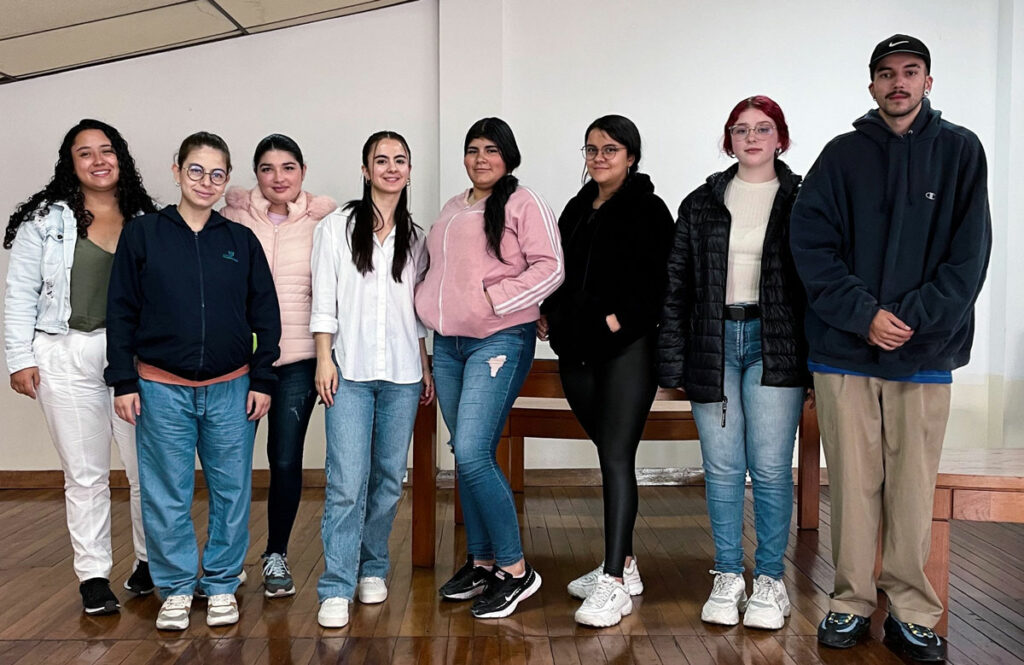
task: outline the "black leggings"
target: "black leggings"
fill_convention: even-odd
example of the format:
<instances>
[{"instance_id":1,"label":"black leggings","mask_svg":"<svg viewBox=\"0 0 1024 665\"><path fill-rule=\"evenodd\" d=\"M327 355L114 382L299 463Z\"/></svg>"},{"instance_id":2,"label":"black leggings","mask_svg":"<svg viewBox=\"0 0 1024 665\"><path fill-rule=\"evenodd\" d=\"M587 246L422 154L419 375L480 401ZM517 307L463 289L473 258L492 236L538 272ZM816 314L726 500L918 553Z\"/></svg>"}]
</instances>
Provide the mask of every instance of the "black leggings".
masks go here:
<instances>
[{"instance_id":1,"label":"black leggings","mask_svg":"<svg viewBox=\"0 0 1024 665\"><path fill-rule=\"evenodd\" d=\"M655 336L649 335L629 345L616 357L598 362L574 363L560 362L560 373L563 389L569 404L580 423L597 447L602 475L605 537L605 559L604 572L614 577L622 577L625 558L633 554L632 537L638 506L635 459L639 441L657 389L655 362Z\"/></svg>"}]
</instances>

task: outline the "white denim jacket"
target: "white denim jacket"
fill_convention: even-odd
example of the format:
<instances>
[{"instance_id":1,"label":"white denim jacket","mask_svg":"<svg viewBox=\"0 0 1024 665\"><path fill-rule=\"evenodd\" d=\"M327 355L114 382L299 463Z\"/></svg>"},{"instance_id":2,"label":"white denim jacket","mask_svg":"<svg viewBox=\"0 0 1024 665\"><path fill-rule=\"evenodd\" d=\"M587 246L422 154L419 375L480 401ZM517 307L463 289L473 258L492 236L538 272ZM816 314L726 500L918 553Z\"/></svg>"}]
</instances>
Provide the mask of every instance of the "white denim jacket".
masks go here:
<instances>
[{"instance_id":1,"label":"white denim jacket","mask_svg":"<svg viewBox=\"0 0 1024 665\"><path fill-rule=\"evenodd\" d=\"M9 373L37 366L33 350L33 340L36 329L47 333L66 334L71 311L70 294L70 278L77 237L77 221L70 207L64 201L50 204L48 213L31 218L20 225L11 250L4 307L4 331L6 360Z\"/></svg>"}]
</instances>

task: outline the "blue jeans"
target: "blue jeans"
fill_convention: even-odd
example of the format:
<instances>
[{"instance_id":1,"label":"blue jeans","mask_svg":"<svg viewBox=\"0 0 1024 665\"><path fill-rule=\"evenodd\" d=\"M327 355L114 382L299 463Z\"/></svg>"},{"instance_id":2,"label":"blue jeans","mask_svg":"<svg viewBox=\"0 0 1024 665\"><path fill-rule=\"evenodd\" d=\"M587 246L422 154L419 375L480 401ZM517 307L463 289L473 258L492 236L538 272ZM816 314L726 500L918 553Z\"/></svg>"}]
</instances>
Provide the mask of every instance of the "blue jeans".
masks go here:
<instances>
[{"instance_id":1,"label":"blue jeans","mask_svg":"<svg viewBox=\"0 0 1024 665\"><path fill-rule=\"evenodd\" d=\"M320 601L334 597L352 598L359 577L387 577L389 570L388 541L399 501L422 383L400 384L384 381L353 382L341 378L339 373L339 385L334 397L334 405L326 409L326 494L322 528L325 568L317 587Z\"/></svg>"},{"instance_id":2,"label":"blue jeans","mask_svg":"<svg viewBox=\"0 0 1024 665\"><path fill-rule=\"evenodd\" d=\"M499 566L510 566L523 558L516 507L510 486L497 464L495 453L506 418L530 369L534 357L536 325L532 322L507 328L482 339L434 334L434 372L435 388L443 418L449 430L456 463L469 554L480 560L495 559Z\"/></svg>"},{"instance_id":3,"label":"blue jeans","mask_svg":"<svg viewBox=\"0 0 1024 665\"><path fill-rule=\"evenodd\" d=\"M271 406L267 416L268 426L267 449L270 473L270 484L268 494L268 535L265 553L286 554L288 543L301 498L304 441L317 394L314 384L316 361L313 357L273 368L278 380L271 395Z\"/></svg>"},{"instance_id":4,"label":"blue jeans","mask_svg":"<svg viewBox=\"0 0 1024 665\"><path fill-rule=\"evenodd\" d=\"M248 522L251 496L251 478L255 423L247 420L246 401L249 390L248 375L199 389L139 380L141 409L136 432L143 517L151 575L162 596L192 595L196 587L198 552L191 512L194 489L194 460L198 451L209 495L207 542L203 553L200 586L207 595L233 593L239 584L238 578L249 542Z\"/></svg>"},{"instance_id":5,"label":"blue jeans","mask_svg":"<svg viewBox=\"0 0 1024 665\"><path fill-rule=\"evenodd\" d=\"M700 437L708 508L715 548L715 569L720 572L742 574L744 570L742 539L745 478L749 470L752 483L757 543L754 574L781 579L784 573L784 556L789 534L793 500L792 460L796 432L804 399L804 388L770 387L762 385L761 320L725 321L724 393L728 401L723 427L723 402L691 405Z\"/></svg>"}]
</instances>

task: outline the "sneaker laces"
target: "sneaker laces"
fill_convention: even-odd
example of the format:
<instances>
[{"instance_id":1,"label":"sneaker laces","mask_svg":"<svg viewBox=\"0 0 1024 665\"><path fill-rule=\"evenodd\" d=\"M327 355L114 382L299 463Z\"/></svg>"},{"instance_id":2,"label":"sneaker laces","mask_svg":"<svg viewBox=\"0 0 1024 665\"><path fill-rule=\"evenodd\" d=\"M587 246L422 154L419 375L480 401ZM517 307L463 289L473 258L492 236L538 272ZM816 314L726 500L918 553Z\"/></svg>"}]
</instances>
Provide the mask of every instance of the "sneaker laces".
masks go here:
<instances>
[{"instance_id":1,"label":"sneaker laces","mask_svg":"<svg viewBox=\"0 0 1024 665\"><path fill-rule=\"evenodd\" d=\"M592 594L587 598L585 602L590 605L600 607L607 603L615 589L615 584L614 579L606 575L602 575L598 580L595 588Z\"/></svg>"},{"instance_id":2,"label":"sneaker laces","mask_svg":"<svg viewBox=\"0 0 1024 665\"><path fill-rule=\"evenodd\" d=\"M721 595L726 593L731 584L730 577L735 577L735 574L725 573L711 569L708 573L715 575L712 592L712 595Z\"/></svg>"},{"instance_id":3,"label":"sneaker laces","mask_svg":"<svg viewBox=\"0 0 1024 665\"><path fill-rule=\"evenodd\" d=\"M921 637L927 639L934 639L935 637L933 630L929 628L911 623L906 623L908 630L917 637Z\"/></svg>"},{"instance_id":4,"label":"sneaker laces","mask_svg":"<svg viewBox=\"0 0 1024 665\"><path fill-rule=\"evenodd\" d=\"M164 602L161 609L164 611L175 610L180 610L189 608L191 604L191 597L184 595L171 595Z\"/></svg>"},{"instance_id":5,"label":"sneaker laces","mask_svg":"<svg viewBox=\"0 0 1024 665\"><path fill-rule=\"evenodd\" d=\"M775 590L773 582L768 578L759 575L754 582L754 590L750 600L754 601L756 600L766 602L770 604L775 602Z\"/></svg>"},{"instance_id":6,"label":"sneaker laces","mask_svg":"<svg viewBox=\"0 0 1024 665\"><path fill-rule=\"evenodd\" d=\"M287 577L289 573L285 558L279 554L275 553L266 557L263 569L263 573L265 577Z\"/></svg>"}]
</instances>

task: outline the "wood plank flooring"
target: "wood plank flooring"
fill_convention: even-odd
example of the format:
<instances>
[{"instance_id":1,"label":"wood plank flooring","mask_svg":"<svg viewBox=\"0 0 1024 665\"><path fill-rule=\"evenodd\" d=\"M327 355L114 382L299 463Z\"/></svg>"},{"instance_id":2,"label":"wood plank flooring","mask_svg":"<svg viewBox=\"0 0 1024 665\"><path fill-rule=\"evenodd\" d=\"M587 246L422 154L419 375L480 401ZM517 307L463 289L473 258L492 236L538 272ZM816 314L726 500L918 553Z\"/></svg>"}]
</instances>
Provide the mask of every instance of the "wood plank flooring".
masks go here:
<instances>
[{"instance_id":1,"label":"wood plank flooring","mask_svg":"<svg viewBox=\"0 0 1024 665\"><path fill-rule=\"evenodd\" d=\"M260 664L363 663L596 665L600 663L801 665L894 664L903 662L879 641L883 613L875 615L872 640L851 651L819 650L814 636L816 624L825 612L832 578L827 490L821 501L822 528L817 532L793 532L787 553L786 580L794 610L782 631L768 632L704 625L698 616L709 589L712 546L702 487L641 487L635 549L647 591L635 601L635 611L618 626L597 631L574 624L572 616L579 603L565 593L566 584L602 559L600 487L527 487L521 513L525 552L545 580L540 592L510 618L487 622L472 619L466 603L441 603L435 591L463 561L464 531L454 527L451 490L439 491L438 566L433 570L413 569L410 563L410 499L404 493L391 541L393 558L389 601L377 606L353 605L351 623L345 629L326 631L317 626L316 581L323 564L319 533L323 490L306 490L292 538L289 557L299 591L292 599L264 599L257 564L266 536L266 492L257 489L252 506L250 548L245 562L250 582L239 590L241 620L236 626L212 629L205 626L205 602L194 603L191 627L183 633L160 633L152 626L160 603L153 597L135 598L120 588L132 565L126 490L114 490L113 539L115 546L114 586L123 603L120 615L90 618L81 612L60 490L0 490L0 591L0 665L256 663ZM954 521L951 540L950 664L959 665L1024 664L1024 526ZM749 569L754 552L752 510L747 502L745 550ZM206 529L206 494L200 490L193 511L199 533Z\"/></svg>"}]
</instances>

